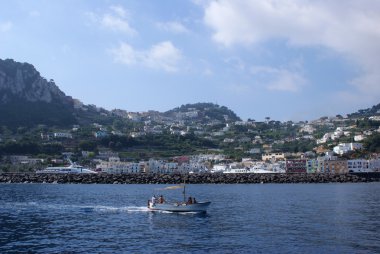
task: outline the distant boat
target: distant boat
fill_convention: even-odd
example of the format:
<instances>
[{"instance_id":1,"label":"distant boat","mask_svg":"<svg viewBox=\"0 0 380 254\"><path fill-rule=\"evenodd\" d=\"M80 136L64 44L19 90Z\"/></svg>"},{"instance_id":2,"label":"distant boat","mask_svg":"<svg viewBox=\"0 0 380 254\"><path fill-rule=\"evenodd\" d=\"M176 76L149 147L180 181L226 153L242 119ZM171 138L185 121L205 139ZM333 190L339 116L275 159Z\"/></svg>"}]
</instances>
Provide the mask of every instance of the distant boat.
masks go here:
<instances>
[{"instance_id":1,"label":"distant boat","mask_svg":"<svg viewBox=\"0 0 380 254\"><path fill-rule=\"evenodd\" d=\"M38 174L46 173L63 174L96 174L98 173L94 171L83 167L74 163L71 163L70 166L52 167L48 167L44 169L35 171Z\"/></svg>"},{"instance_id":2,"label":"distant boat","mask_svg":"<svg viewBox=\"0 0 380 254\"><path fill-rule=\"evenodd\" d=\"M207 212L207 209L211 203L212 202L206 201L208 202L198 202L191 198L190 196L186 202L186 186L184 185L180 185L178 186L172 186L164 188L163 190L183 189L183 202L166 202L164 199L160 200L160 198L156 199L149 200L148 203L148 208L152 211L157 211L180 212Z\"/></svg>"}]
</instances>

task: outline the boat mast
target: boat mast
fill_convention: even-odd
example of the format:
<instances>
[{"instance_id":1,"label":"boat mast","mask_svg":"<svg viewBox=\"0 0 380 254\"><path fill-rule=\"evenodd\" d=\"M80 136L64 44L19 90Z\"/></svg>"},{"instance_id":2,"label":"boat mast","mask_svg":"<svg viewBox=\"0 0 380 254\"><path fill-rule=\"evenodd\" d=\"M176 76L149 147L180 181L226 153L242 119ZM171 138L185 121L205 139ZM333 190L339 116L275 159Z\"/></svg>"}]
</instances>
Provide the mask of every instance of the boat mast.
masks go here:
<instances>
[{"instance_id":1,"label":"boat mast","mask_svg":"<svg viewBox=\"0 0 380 254\"><path fill-rule=\"evenodd\" d=\"M185 187L186 183L186 179L184 179L183 188L183 195L184 203L186 203L186 185Z\"/></svg>"},{"instance_id":2,"label":"boat mast","mask_svg":"<svg viewBox=\"0 0 380 254\"><path fill-rule=\"evenodd\" d=\"M185 190L186 188L184 184L183 189L183 193L184 203L186 203L186 194Z\"/></svg>"}]
</instances>

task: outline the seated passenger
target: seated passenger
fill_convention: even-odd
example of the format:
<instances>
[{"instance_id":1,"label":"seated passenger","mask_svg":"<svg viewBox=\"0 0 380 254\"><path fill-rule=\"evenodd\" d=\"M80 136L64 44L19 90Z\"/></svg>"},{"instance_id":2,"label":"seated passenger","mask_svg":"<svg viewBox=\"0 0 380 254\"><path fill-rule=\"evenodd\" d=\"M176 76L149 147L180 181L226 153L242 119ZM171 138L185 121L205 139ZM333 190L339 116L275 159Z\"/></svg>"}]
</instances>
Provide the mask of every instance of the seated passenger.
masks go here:
<instances>
[{"instance_id":1,"label":"seated passenger","mask_svg":"<svg viewBox=\"0 0 380 254\"><path fill-rule=\"evenodd\" d=\"M192 198L193 197L189 197L187 203L188 204L192 204L193 203Z\"/></svg>"},{"instance_id":2,"label":"seated passenger","mask_svg":"<svg viewBox=\"0 0 380 254\"><path fill-rule=\"evenodd\" d=\"M156 199L155 195L153 195L151 199L151 202L154 207L156 200Z\"/></svg>"}]
</instances>

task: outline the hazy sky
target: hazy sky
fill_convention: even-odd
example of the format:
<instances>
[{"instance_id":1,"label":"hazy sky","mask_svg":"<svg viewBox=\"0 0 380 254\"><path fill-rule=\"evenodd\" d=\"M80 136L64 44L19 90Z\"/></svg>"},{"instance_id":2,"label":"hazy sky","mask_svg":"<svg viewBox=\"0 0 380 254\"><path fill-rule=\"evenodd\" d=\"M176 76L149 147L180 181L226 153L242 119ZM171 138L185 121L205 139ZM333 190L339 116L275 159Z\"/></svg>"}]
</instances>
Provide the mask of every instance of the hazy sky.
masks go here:
<instances>
[{"instance_id":1,"label":"hazy sky","mask_svg":"<svg viewBox=\"0 0 380 254\"><path fill-rule=\"evenodd\" d=\"M0 59L10 58L33 64L45 79L53 79L63 92L86 103L110 109L118 108L130 111L145 111L151 109L163 111L188 103L211 102L229 107L244 119L262 120L267 116L277 120L310 120L325 116L349 113L380 103L380 1L374 0L218 0L180 0L130 0L126 1L98 0L48 0L18 1L0 0Z\"/></svg>"}]
</instances>

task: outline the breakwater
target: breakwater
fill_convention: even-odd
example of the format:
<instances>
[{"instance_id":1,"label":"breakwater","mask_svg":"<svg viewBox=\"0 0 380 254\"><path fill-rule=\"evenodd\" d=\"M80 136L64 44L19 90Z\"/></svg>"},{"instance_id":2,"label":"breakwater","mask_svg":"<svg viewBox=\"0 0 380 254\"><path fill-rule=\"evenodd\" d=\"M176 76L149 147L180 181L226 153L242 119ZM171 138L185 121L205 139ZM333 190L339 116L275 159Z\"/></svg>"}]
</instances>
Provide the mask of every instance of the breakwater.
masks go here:
<instances>
[{"instance_id":1,"label":"breakwater","mask_svg":"<svg viewBox=\"0 0 380 254\"><path fill-rule=\"evenodd\" d=\"M189 184L247 184L270 183L322 183L375 182L380 182L380 172L375 173L336 174L248 174L213 174L209 173L195 174L46 174L24 173L0 173L0 183L58 183L65 184L69 183L76 184L179 184L185 182Z\"/></svg>"}]
</instances>

